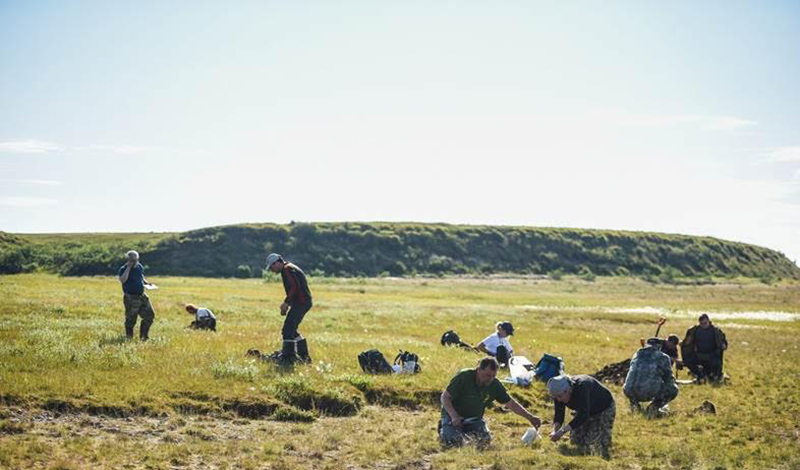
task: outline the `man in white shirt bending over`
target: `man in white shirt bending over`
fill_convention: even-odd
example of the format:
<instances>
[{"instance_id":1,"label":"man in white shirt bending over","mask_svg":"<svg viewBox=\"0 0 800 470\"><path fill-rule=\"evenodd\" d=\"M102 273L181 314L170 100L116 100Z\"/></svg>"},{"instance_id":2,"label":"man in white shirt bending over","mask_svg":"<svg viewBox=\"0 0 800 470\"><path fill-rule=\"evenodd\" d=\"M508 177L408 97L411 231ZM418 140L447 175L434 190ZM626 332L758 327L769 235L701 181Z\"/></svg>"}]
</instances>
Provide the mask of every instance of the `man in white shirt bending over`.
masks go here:
<instances>
[{"instance_id":1,"label":"man in white shirt bending over","mask_svg":"<svg viewBox=\"0 0 800 470\"><path fill-rule=\"evenodd\" d=\"M478 344L475 349L496 358L498 362L502 366L506 366L509 360L513 355L513 349L510 344L508 337L513 335L514 328L511 323L506 321L496 323L496 332L490 335Z\"/></svg>"},{"instance_id":2,"label":"man in white shirt bending over","mask_svg":"<svg viewBox=\"0 0 800 470\"><path fill-rule=\"evenodd\" d=\"M186 306L187 312L195 315L195 320L189 326L189 328L216 331L216 318L212 311L206 308L199 308L194 305L190 304Z\"/></svg>"}]
</instances>

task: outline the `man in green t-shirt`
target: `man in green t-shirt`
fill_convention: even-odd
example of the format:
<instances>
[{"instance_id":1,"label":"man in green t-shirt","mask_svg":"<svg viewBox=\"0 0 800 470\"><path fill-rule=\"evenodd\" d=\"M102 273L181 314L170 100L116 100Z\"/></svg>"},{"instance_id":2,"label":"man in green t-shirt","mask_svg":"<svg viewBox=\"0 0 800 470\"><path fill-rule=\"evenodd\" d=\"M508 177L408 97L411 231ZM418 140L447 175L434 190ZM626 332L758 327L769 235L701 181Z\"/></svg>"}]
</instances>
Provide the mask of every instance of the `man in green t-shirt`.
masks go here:
<instances>
[{"instance_id":1,"label":"man in green t-shirt","mask_svg":"<svg viewBox=\"0 0 800 470\"><path fill-rule=\"evenodd\" d=\"M497 401L511 411L527 420L538 429L542 421L530 413L507 393L504 387L496 377L499 364L494 357L484 357L475 369L463 369L454 376L441 396L442 407L439 428L440 441L446 446L462 446L465 440L475 439L480 447L485 447L491 441L491 435L483 419L485 409L493 401Z\"/></svg>"}]
</instances>

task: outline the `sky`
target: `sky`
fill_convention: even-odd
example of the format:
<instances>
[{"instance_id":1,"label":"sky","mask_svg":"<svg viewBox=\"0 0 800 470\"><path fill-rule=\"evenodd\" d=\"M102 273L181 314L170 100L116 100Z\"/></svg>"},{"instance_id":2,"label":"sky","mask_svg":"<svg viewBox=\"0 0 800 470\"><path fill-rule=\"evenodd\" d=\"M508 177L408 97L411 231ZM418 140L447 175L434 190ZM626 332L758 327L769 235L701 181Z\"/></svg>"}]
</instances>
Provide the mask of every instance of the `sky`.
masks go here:
<instances>
[{"instance_id":1,"label":"sky","mask_svg":"<svg viewBox=\"0 0 800 470\"><path fill-rule=\"evenodd\" d=\"M372 2L322 1L138 2L0 0L0 230L14 233L179 231L243 222L338 221L407 221L635 230L710 236L773 248L797 263L800 249L800 1L610 1L434 1Z\"/></svg>"}]
</instances>

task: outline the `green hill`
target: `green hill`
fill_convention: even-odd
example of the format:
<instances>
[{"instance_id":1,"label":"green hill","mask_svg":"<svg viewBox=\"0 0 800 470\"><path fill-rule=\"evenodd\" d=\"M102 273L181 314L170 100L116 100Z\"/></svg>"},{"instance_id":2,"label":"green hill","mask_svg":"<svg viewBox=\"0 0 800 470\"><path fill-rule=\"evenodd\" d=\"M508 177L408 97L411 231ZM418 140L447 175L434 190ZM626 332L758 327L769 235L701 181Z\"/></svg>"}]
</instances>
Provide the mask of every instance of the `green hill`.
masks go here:
<instances>
[{"instance_id":1,"label":"green hill","mask_svg":"<svg viewBox=\"0 0 800 470\"><path fill-rule=\"evenodd\" d=\"M207 228L174 234L116 234L0 235L0 272L9 273L43 270L69 275L108 275L123 263L125 250L137 249L150 274L216 277L261 277L265 254L275 251L296 262L307 272L316 275L350 276L476 274L506 273L521 274L560 274L657 276L661 278L727 276L800 279L800 268L779 252L762 247L712 238L658 233L576 229L405 223L293 223L288 225L268 224L245 224Z\"/></svg>"}]
</instances>

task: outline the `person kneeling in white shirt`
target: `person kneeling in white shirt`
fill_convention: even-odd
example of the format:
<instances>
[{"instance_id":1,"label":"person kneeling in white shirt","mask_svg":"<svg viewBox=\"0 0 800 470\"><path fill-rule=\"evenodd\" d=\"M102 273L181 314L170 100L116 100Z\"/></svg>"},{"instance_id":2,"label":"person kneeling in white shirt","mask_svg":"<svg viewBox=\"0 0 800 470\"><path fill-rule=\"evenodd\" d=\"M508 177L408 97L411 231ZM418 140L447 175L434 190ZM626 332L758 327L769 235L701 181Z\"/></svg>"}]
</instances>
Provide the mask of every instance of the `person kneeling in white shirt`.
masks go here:
<instances>
[{"instance_id":1,"label":"person kneeling in white shirt","mask_svg":"<svg viewBox=\"0 0 800 470\"><path fill-rule=\"evenodd\" d=\"M189 326L189 328L216 331L216 318L212 311L206 308L199 308L194 305L190 304L186 306L187 312L195 315L195 320Z\"/></svg>"},{"instance_id":2,"label":"person kneeling in white shirt","mask_svg":"<svg viewBox=\"0 0 800 470\"><path fill-rule=\"evenodd\" d=\"M478 344L475 349L495 357L501 366L506 366L508 362L513 355L513 349L510 344L508 337L512 335L514 330L513 325L509 322L498 322L496 325L496 332L490 335Z\"/></svg>"}]
</instances>

